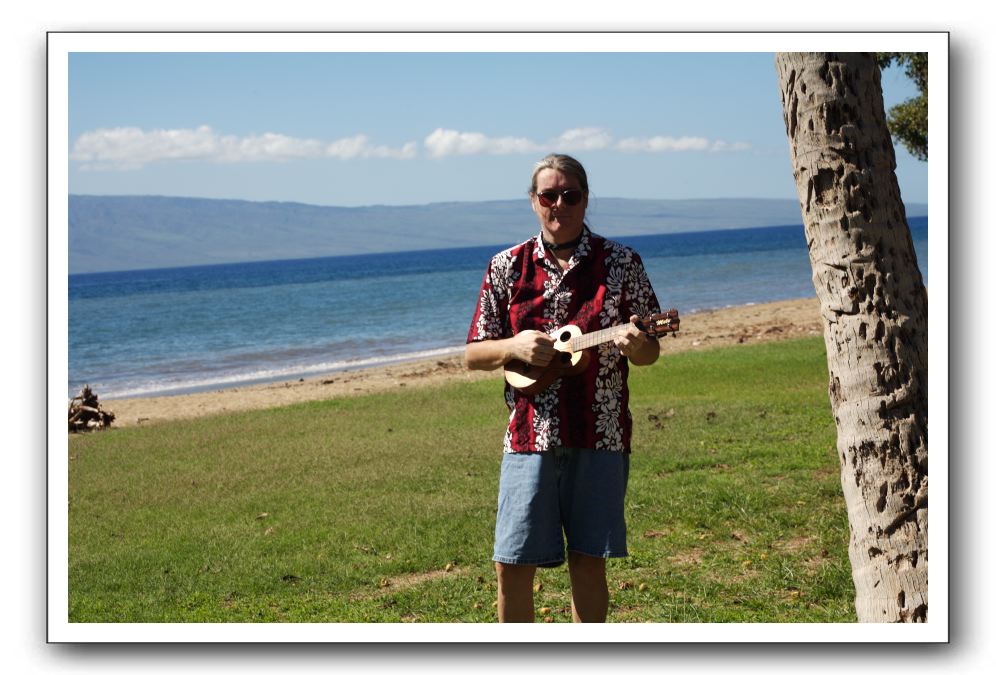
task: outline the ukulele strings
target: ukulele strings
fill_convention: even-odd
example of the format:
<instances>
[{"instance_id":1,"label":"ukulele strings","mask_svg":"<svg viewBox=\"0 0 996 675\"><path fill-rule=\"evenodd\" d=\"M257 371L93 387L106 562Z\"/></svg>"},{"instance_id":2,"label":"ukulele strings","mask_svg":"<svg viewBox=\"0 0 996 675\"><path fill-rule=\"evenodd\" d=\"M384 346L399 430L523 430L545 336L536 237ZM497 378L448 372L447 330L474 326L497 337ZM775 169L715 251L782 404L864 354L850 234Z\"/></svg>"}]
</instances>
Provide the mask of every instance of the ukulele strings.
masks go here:
<instances>
[{"instance_id":1,"label":"ukulele strings","mask_svg":"<svg viewBox=\"0 0 996 675\"><path fill-rule=\"evenodd\" d=\"M606 342L625 330L626 325L618 325L573 338L568 343L571 352L576 352Z\"/></svg>"}]
</instances>

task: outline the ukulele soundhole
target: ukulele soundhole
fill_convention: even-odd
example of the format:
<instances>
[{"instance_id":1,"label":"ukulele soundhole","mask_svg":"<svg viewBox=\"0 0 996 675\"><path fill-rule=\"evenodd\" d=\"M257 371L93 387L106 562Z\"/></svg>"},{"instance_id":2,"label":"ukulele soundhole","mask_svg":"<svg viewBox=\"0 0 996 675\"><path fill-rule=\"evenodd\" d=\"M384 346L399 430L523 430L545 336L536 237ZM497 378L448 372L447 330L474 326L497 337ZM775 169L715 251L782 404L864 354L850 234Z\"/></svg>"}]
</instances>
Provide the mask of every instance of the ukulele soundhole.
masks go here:
<instances>
[{"instance_id":1,"label":"ukulele soundhole","mask_svg":"<svg viewBox=\"0 0 996 675\"><path fill-rule=\"evenodd\" d=\"M566 342L570 340L571 334L569 331L564 331L559 335L559 340L562 342Z\"/></svg>"}]
</instances>

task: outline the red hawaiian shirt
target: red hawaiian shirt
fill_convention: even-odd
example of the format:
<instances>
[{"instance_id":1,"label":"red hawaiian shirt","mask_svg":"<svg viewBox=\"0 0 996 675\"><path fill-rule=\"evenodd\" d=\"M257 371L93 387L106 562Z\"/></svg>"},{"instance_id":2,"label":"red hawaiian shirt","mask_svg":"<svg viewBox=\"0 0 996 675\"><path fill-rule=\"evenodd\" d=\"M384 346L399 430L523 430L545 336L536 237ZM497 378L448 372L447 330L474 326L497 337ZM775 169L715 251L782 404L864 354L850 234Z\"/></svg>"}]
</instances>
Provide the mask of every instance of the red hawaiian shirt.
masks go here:
<instances>
[{"instance_id":1,"label":"red hawaiian shirt","mask_svg":"<svg viewBox=\"0 0 996 675\"><path fill-rule=\"evenodd\" d=\"M586 333L627 322L632 313L643 317L661 310L639 255L634 250L585 230L565 271L548 257L539 236L494 255L485 274L467 342L508 338L523 330L539 330L551 334L558 328L572 323ZM587 370L579 375L559 378L541 392L530 396L505 384L505 399L511 413L504 441L504 452L540 452L559 447L630 451L632 420L628 408L628 361L611 341L594 348Z\"/></svg>"}]
</instances>

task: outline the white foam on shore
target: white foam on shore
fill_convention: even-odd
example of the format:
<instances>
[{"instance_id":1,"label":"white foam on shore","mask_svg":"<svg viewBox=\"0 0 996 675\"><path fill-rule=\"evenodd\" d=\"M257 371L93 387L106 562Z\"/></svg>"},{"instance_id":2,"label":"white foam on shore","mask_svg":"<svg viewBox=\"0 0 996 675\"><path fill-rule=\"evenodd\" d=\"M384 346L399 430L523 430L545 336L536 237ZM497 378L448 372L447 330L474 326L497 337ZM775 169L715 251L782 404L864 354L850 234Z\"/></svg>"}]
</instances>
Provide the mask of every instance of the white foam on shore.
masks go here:
<instances>
[{"instance_id":1,"label":"white foam on shore","mask_svg":"<svg viewBox=\"0 0 996 675\"><path fill-rule=\"evenodd\" d=\"M141 384L117 390L96 384L91 385L96 392L100 388L100 398L106 400L141 397L164 396L186 394L287 380L296 378L311 377L349 370L384 366L413 361L449 356L462 352L465 346L461 345L406 353L358 359L327 362L301 366L267 369L243 373L226 374L213 377L184 380L164 381Z\"/></svg>"}]
</instances>

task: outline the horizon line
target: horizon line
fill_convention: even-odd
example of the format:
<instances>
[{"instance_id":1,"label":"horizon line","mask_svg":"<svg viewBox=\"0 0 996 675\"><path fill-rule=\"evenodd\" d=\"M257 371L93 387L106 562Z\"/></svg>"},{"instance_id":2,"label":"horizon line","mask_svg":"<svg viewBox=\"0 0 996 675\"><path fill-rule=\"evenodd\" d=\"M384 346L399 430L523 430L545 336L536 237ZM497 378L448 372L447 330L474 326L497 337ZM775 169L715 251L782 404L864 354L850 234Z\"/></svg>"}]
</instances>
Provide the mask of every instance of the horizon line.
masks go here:
<instances>
[{"instance_id":1,"label":"horizon line","mask_svg":"<svg viewBox=\"0 0 996 675\"><path fill-rule=\"evenodd\" d=\"M279 204L308 206L320 208L353 209L376 208L406 208L456 204L497 203L526 201L523 197L494 199L468 200L450 200L400 204L369 204L350 206L275 199L256 200L236 197L212 197L158 194L104 194L74 193L70 192L67 197L180 199L189 200L240 202L254 204ZM703 201L786 201L799 203L797 199L786 197L634 197L600 196L591 193L591 199L598 200L690 202ZM906 206L928 206L928 201L904 202Z\"/></svg>"}]
</instances>

